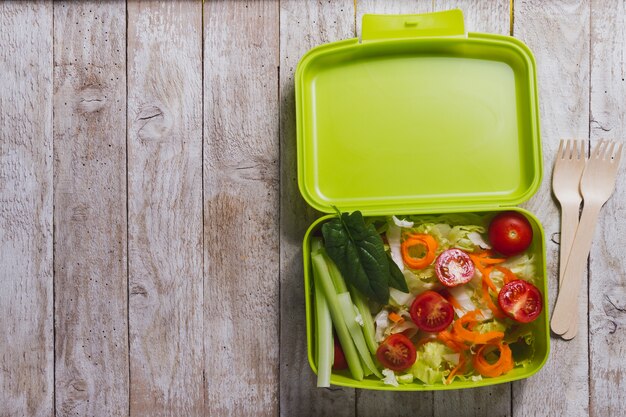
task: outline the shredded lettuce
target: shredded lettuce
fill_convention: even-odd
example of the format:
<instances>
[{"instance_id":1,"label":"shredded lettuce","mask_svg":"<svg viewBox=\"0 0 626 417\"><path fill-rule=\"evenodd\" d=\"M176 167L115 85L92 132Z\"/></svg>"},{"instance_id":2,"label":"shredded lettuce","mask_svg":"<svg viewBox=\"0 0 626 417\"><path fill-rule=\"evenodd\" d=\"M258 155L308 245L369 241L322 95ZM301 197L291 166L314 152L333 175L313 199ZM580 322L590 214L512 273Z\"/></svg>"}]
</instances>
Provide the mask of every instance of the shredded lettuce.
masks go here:
<instances>
[{"instance_id":1,"label":"shredded lettuce","mask_svg":"<svg viewBox=\"0 0 626 417\"><path fill-rule=\"evenodd\" d=\"M473 302L471 297L472 293L472 290L469 285L464 285L448 288L448 290L453 297L457 300L461 308L455 308L455 311L459 317L463 316L466 313L478 309L478 306Z\"/></svg>"},{"instance_id":2,"label":"shredded lettuce","mask_svg":"<svg viewBox=\"0 0 626 417\"><path fill-rule=\"evenodd\" d=\"M390 222L386 234L392 260L393 260L402 272L404 269L404 265L402 256L401 251L401 228L394 223Z\"/></svg>"},{"instance_id":3,"label":"shredded lettuce","mask_svg":"<svg viewBox=\"0 0 626 417\"><path fill-rule=\"evenodd\" d=\"M518 326L514 331L507 335L505 335L505 342L509 343L513 356L515 366L519 366L524 367L528 365L533 361L535 354L535 337L533 333L533 326Z\"/></svg>"},{"instance_id":4,"label":"shredded lettuce","mask_svg":"<svg viewBox=\"0 0 626 417\"><path fill-rule=\"evenodd\" d=\"M417 271L405 270L403 273L408 287L411 294L416 295L428 290L437 290L443 287L436 277L433 267L429 267L421 271Z\"/></svg>"},{"instance_id":5,"label":"shredded lettuce","mask_svg":"<svg viewBox=\"0 0 626 417\"><path fill-rule=\"evenodd\" d=\"M420 359L430 366L437 368L441 366L441 365L444 360L443 355L450 353L455 353L442 343L436 342L431 342L423 345L421 351Z\"/></svg>"},{"instance_id":6,"label":"shredded lettuce","mask_svg":"<svg viewBox=\"0 0 626 417\"><path fill-rule=\"evenodd\" d=\"M418 351L418 358L410 370L414 376L425 384L431 385L437 382L442 381L449 372L444 365L446 363L454 365L455 358L458 364L458 356L448 356L456 353L443 344L438 342L431 342L423 345Z\"/></svg>"},{"instance_id":7,"label":"shredded lettuce","mask_svg":"<svg viewBox=\"0 0 626 417\"><path fill-rule=\"evenodd\" d=\"M455 353L451 354L446 354L442 355L443 359L448 362L456 366L459 363L460 359L460 354L458 353Z\"/></svg>"},{"instance_id":8,"label":"shredded lettuce","mask_svg":"<svg viewBox=\"0 0 626 417\"><path fill-rule=\"evenodd\" d=\"M490 321L486 321L479 324L473 329L481 334L494 331L501 332L505 332L507 328L507 325L496 319Z\"/></svg>"},{"instance_id":9,"label":"shredded lettuce","mask_svg":"<svg viewBox=\"0 0 626 417\"><path fill-rule=\"evenodd\" d=\"M471 252L475 250L477 246L473 242L469 235L475 233L485 233L485 228L481 226L471 225L463 225L461 226L454 226L450 232L449 237L450 245L457 248L467 251Z\"/></svg>"},{"instance_id":10,"label":"shredded lettuce","mask_svg":"<svg viewBox=\"0 0 626 417\"><path fill-rule=\"evenodd\" d=\"M482 249L491 249L491 245L485 242L485 241L482 236L482 235L475 231L468 233L468 238L471 240L473 244L481 248Z\"/></svg>"},{"instance_id":11,"label":"shredded lettuce","mask_svg":"<svg viewBox=\"0 0 626 417\"><path fill-rule=\"evenodd\" d=\"M402 333L406 336L410 338L417 334L419 330L412 320L408 319L409 320L405 320L388 328L385 334L389 334Z\"/></svg>"},{"instance_id":12,"label":"shredded lettuce","mask_svg":"<svg viewBox=\"0 0 626 417\"><path fill-rule=\"evenodd\" d=\"M390 288L390 304L396 307L406 306L410 306L412 302L415 298L415 294L411 292L405 293L394 288Z\"/></svg>"},{"instance_id":13,"label":"shredded lettuce","mask_svg":"<svg viewBox=\"0 0 626 417\"><path fill-rule=\"evenodd\" d=\"M396 378L399 383L404 384L412 383L414 379L414 375L411 373L406 373L408 374L397 375Z\"/></svg>"},{"instance_id":14,"label":"shredded lettuce","mask_svg":"<svg viewBox=\"0 0 626 417\"><path fill-rule=\"evenodd\" d=\"M461 381L471 381L475 382L480 381L484 378L480 375L465 375L455 374L451 382L457 379Z\"/></svg>"},{"instance_id":15,"label":"shredded lettuce","mask_svg":"<svg viewBox=\"0 0 626 417\"><path fill-rule=\"evenodd\" d=\"M424 362L419 360L414 363L411 369L412 374L418 379L425 384L430 385L442 380L444 378L443 371L429 366Z\"/></svg>"},{"instance_id":16,"label":"shredded lettuce","mask_svg":"<svg viewBox=\"0 0 626 417\"><path fill-rule=\"evenodd\" d=\"M380 342L384 340L384 333L388 326L389 326L388 313L387 309L382 309L375 317L374 321L375 323L375 341Z\"/></svg>"},{"instance_id":17,"label":"shredded lettuce","mask_svg":"<svg viewBox=\"0 0 626 417\"><path fill-rule=\"evenodd\" d=\"M530 282L535 282L537 277L536 274L536 262L534 254L523 253L523 254L512 257L500 265L511 270L518 278L526 280Z\"/></svg>"},{"instance_id":18,"label":"shredded lettuce","mask_svg":"<svg viewBox=\"0 0 626 417\"><path fill-rule=\"evenodd\" d=\"M391 385L395 387L398 387L399 385L398 381L394 372L395 371L386 368L382 370L382 374L384 375L383 382L383 383L387 385Z\"/></svg>"},{"instance_id":19,"label":"shredded lettuce","mask_svg":"<svg viewBox=\"0 0 626 417\"><path fill-rule=\"evenodd\" d=\"M428 234L437 241L437 255L450 248L458 248L467 252L474 252L491 249L486 234L490 214L481 215L469 213L436 215L390 216L382 220L386 223L380 230L385 230L388 249L392 259L402 271L410 292L409 295L390 288L390 303L392 309L405 317L405 321L395 324L388 319L389 306L384 307L376 316L376 341L380 342L391 334L401 332L418 332L415 325L408 317L406 310L417 296L427 290L437 291L443 288L435 273L433 265L417 270L405 267L402 257L401 243L408 233ZM458 302L461 308L455 308L456 315L460 317L470 311L481 310L484 320L473 329L478 332L483 333L498 331L505 333L504 341L510 345L516 367L528 366L533 360L535 352L535 343L532 331L535 326L521 325L507 318L501 319L495 318L483 299L482 276L477 269L473 279L467 284L446 289ZM441 342L433 341L423 345L418 349L416 361L407 373L401 374L387 369L383 371L385 384L395 385L417 381L429 385L443 382L460 360L460 354L452 350ZM512 271L518 278L533 282L537 280L536 274L538 265L536 256L528 252L517 256L511 257L499 265ZM455 374L454 379L464 381L479 381L484 378L476 373L470 366L465 374ZM504 283L504 274L494 268L489 277L499 289ZM496 361L497 357L487 358Z\"/></svg>"},{"instance_id":20,"label":"shredded lettuce","mask_svg":"<svg viewBox=\"0 0 626 417\"><path fill-rule=\"evenodd\" d=\"M397 218L399 217L393 216L392 217L393 223L398 227L408 228L412 228L414 224L414 222L407 220L401 220Z\"/></svg>"}]
</instances>

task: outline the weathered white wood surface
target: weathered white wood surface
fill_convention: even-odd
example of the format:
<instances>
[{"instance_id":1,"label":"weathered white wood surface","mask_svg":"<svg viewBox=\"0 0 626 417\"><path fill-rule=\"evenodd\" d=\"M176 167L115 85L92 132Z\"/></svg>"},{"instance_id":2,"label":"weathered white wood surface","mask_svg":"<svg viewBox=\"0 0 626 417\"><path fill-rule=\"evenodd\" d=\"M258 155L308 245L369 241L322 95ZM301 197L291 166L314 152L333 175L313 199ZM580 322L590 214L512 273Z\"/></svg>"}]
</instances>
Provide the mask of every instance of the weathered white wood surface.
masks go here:
<instances>
[{"instance_id":1,"label":"weathered white wood surface","mask_svg":"<svg viewBox=\"0 0 626 417\"><path fill-rule=\"evenodd\" d=\"M595 236L589 263L589 371L590 415L600 417L626 416L626 259L623 254L626 243L626 180L625 176L626 156L623 155L615 193L603 209ZM626 43L626 3L622 0L600 2L592 2L591 25L591 63L590 74L591 86L590 109L590 135L593 146L603 139L626 141L626 63L625 59Z\"/></svg>"},{"instance_id":2,"label":"weathered white wood surface","mask_svg":"<svg viewBox=\"0 0 626 417\"><path fill-rule=\"evenodd\" d=\"M352 0L305 2L297 0L282 0L280 6L280 66L279 70L280 104L280 250L280 416L353 416L355 411L354 389L335 387L328 389L317 389L315 376L310 369L307 358L302 261L302 239L307 228L319 214L306 205L299 192L296 179L296 139L294 78L297 64L301 56L314 46L324 43L355 37L354 16L354 4Z\"/></svg>"},{"instance_id":3,"label":"weathered white wood surface","mask_svg":"<svg viewBox=\"0 0 626 417\"><path fill-rule=\"evenodd\" d=\"M590 258L588 291L581 294L579 335L569 343L553 337L550 359L543 370L526 381L475 390L397 394L339 388L317 389L306 356L301 240L308 225L320 215L305 205L296 186L294 75L299 57L317 44L360 36L363 13L413 13L459 7L464 11L467 30L513 34L531 46L537 61L545 174L539 193L524 205L538 216L546 230L551 307L557 295L559 210L549 191L554 154L560 138L624 139L626 10L625 0L594 1L584 0L515 0L512 26L509 0L362 0L320 1L270 0L262 1L158 2L0 2L0 332L0 416L252 415L343 416L407 415L445 416L626 415L626 355L623 215L626 205L626 182L621 174L615 195L604 208Z\"/></svg>"},{"instance_id":4,"label":"weathered white wood surface","mask_svg":"<svg viewBox=\"0 0 626 417\"><path fill-rule=\"evenodd\" d=\"M524 206L537 215L543 224L546 236L550 312L557 296L559 255L558 234L560 226L558 205L551 195L551 175L556 151L560 138L587 138L589 115L589 0L575 0L552 2L530 0L516 2L514 13L514 35L526 43L534 53L537 63L544 172L543 181L536 195ZM558 337L551 337L551 352L547 363L539 373L529 379L515 383L513 389L513 415L530 416L545 415L548 409L550 415L577 416L587 415L589 400L587 323L587 293L583 288L581 292L580 305L581 322L578 336L570 341L564 341Z\"/></svg>"},{"instance_id":5,"label":"weathered white wood surface","mask_svg":"<svg viewBox=\"0 0 626 417\"><path fill-rule=\"evenodd\" d=\"M277 71L279 51L279 1L256 2L238 2L217 1L204 3L204 136L205 282L204 303L205 383L206 412L210 415L267 416L278 414L279 379L279 116Z\"/></svg>"},{"instance_id":6,"label":"weathered white wood surface","mask_svg":"<svg viewBox=\"0 0 626 417\"><path fill-rule=\"evenodd\" d=\"M55 403L57 416L84 415L124 416L128 414L128 369L126 199L126 8L124 3L79 2L54 3L54 254L55 316Z\"/></svg>"},{"instance_id":7,"label":"weathered white wood surface","mask_svg":"<svg viewBox=\"0 0 626 417\"><path fill-rule=\"evenodd\" d=\"M41 4L2 2L0 6L0 416L52 416L54 411L53 393L54 387L53 328L52 181L52 4L48 2Z\"/></svg>"},{"instance_id":8,"label":"weathered white wood surface","mask_svg":"<svg viewBox=\"0 0 626 417\"><path fill-rule=\"evenodd\" d=\"M204 414L203 371L204 362L203 349L202 152L202 5L194 1L175 2L128 2L128 218L130 377L130 415L171 416L199 416Z\"/></svg>"}]
</instances>

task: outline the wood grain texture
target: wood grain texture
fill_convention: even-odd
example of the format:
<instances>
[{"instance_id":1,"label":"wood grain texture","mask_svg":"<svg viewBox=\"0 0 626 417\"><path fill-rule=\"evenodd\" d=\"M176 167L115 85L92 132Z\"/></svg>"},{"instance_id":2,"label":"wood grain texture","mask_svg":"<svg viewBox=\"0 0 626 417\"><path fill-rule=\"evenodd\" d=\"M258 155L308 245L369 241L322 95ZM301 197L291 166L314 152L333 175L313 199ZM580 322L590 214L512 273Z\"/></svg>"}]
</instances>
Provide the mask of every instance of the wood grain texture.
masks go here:
<instances>
[{"instance_id":1,"label":"wood grain texture","mask_svg":"<svg viewBox=\"0 0 626 417\"><path fill-rule=\"evenodd\" d=\"M362 32L362 19L364 14L411 14L428 13L433 11L434 0L398 0L394 1L378 0L358 0L357 4L356 23L358 36L360 37Z\"/></svg>"},{"instance_id":2,"label":"wood grain texture","mask_svg":"<svg viewBox=\"0 0 626 417\"><path fill-rule=\"evenodd\" d=\"M556 2L526 0L515 2L514 34L528 45L533 52L537 61L544 173L542 183L536 195L523 206L537 215L544 227L546 235L550 314L557 294L559 257L558 236L560 228L558 203L550 197L552 172L556 152L560 138L588 138L589 92L589 2L584 0L572 0ZM564 341L558 337L552 337L550 357L544 368L531 378L513 384L513 409L516 416L529 416L544 415L548 409L551 415L580 416L588 414L588 392L587 299L585 282L580 299L580 328L578 336L571 341Z\"/></svg>"},{"instance_id":3,"label":"wood grain texture","mask_svg":"<svg viewBox=\"0 0 626 417\"><path fill-rule=\"evenodd\" d=\"M86 415L128 416L128 377L126 219L126 88L125 60L126 10L124 2L59 2L54 4L54 144L55 322L56 416Z\"/></svg>"},{"instance_id":4,"label":"wood grain texture","mask_svg":"<svg viewBox=\"0 0 626 417\"><path fill-rule=\"evenodd\" d=\"M487 1L481 0L434 0L434 11L447 10L455 8L459 8L463 11L466 31L471 32L496 33L496 34L509 35L510 29L510 0L491 0Z\"/></svg>"},{"instance_id":5,"label":"wood grain texture","mask_svg":"<svg viewBox=\"0 0 626 417\"><path fill-rule=\"evenodd\" d=\"M0 416L52 416L54 412L53 391L53 268L52 193L52 3L2 2L0 8L0 263Z\"/></svg>"},{"instance_id":6,"label":"wood grain texture","mask_svg":"<svg viewBox=\"0 0 626 417\"><path fill-rule=\"evenodd\" d=\"M378 391L359 391L357 393L357 416L372 417L391 414L401 416L425 416L432 415L434 411L433 392L415 392L409 393ZM371 0L358 0L356 21L357 29L357 34L360 38L362 31L362 19L364 14L406 14L427 13L433 11L433 0L403 0L399 1Z\"/></svg>"},{"instance_id":7,"label":"wood grain texture","mask_svg":"<svg viewBox=\"0 0 626 417\"><path fill-rule=\"evenodd\" d=\"M278 414L279 368L279 240L278 232L279 190L278 82L277 77L279 32L278 25L278 1L211 1L204 4L205 43L204 56L204 105L205 145L204 149L205 267L204 327L205 337L206 410L209 415L261 416Z\"/></svg>"},{"instance_id":8,"label":"wood grain texture","mask_svg":"<svg viewBox=\"0 0 626 417\"><path fill-rule=\"evenodd\" d=\"M418 416L509 415L626 416L625 284L626 264L622 256L625 240L626 181L623 166L614 194L603 209L590 258L588 290L581 293L579 335L569 343L553 337L550 358L544 369L528 380L490 388L439 393L388 393L340 388L318 389L306 358L301 241L306 229L318 215L302 200L296 184L294 77L297 62L307 50L322 43L358 36L363 13L415 13L461 7L468 31L509 33L509 0L356 0L329 0L206 1L203 21L201 2L128 2L128 15L124 2L0 2L0 353L0 416L53 416L57 416L198 415L369 416L397 415ZM536 214L545 226L551 307L557 295L559 207L550 196L552 167L559 138L623 139L626 129L625 96L626 1L622 0L515 0L514 34L532 48L538 65L544 168L542 187L524 207Z\"/></svg>"},{"instance_id":9,"label":"wood grain texture","mask_svg":"<svg viewBox=\"0 0 626 417\"><path fill-rule=\"evenodd\" d=\"M338 387L327 389L316 388L316 379L307 361L302 260L302 241L305 231L320 214L311 209L303 200L298 189L296 175L296 139L294 77L298 60L310 49L321 44L355 37L354 18L354 4L353 0L305 2L294 0L282 0L280 7L280 140L281 148L280 235L280 294L281 328L280 375L281 379L280 402L280 415L285 416L353 416L355 412L354 390Z\"/></svg>"},{"instance_id":10,"label":"wood grain texture","mask_svg":"<svg viewBox=\"0 0 626 417\"><path fill-rule=\"evenodd\" d=\"M626 325L626 261L623 256L626 245L626 225L624 221L626 206L626 180L625 176L626 156L622 155L622 165L617 179L616 190L601 212L590 255L589 272L589 313L590 415L597 417L617 417L626 415ZM626 48L626 4L623 0L592 2L591 19L591 75L590 134L593 146L599 139L626 140L626 76L624 52Z\"/></svg>"},{"instance_id":11,"label":"wood grain texture","mask_svg":"<svg viewBox=\"0 0 626 417\"><path fill-rule=\"evenodd\" d=\"M195 1L167 2L128 2L128 222L130 370L130 416L204 416L203 360L202 173L202 3Z\"/></svg>"},{"instance_id":12,"label":"wood grain texture","mask_svg":"<svg viewBox=\"0 0 626 417\"><path fill-rule=\"evenodd\" d=\"M434 397L434 415L438 417L448 416L452 417L471 416L511 416L511 384L501 384L493 386L469 390L460 390L448 392L435 392ZM493 33L508 35L510 30L510 0L485 1L477 0L435 0L434 5L435 11L459 8L463 11L466 32L476 32Z\"/></svg>"}]
</instances>

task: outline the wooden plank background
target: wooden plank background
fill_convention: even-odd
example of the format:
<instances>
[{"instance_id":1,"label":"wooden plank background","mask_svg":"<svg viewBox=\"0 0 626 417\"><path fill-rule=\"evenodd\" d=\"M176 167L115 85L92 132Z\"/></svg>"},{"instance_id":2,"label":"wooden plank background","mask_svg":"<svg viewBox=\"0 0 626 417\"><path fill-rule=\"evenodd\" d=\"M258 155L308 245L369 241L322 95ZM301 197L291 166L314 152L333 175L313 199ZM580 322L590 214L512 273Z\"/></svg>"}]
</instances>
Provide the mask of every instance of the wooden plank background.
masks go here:
<instances>
[{"instance_id":1,"label":"wooden plank background","mask_svg":"<svg viewBox=\"0 0 626 417\"><path fill-rule=\"evenodd\" d=\"M317 389L306 358L301 241L307 226L319 215L302 200L296 183L294 75L298 59L315 45L359 36L364 13L419 13L459 7L464 11L467 30L511 34L528 44L536 56L539 85L544 174L540 190L523 206L538 215L546 231L551 308L557 295L559 210L550 190L552 166L559 138L619 139L626 133L625 100L626 0L561 0L466 0L200 1L180 1L0 2L0 373L0 416L260 416L451 416L626 416L626 261L622 255L626 239L626 179L618 177L616 193L606 205L598 227L579 308L580 334L569 343L553 336L550 358L543 370L528 380L486 388L438 393L388 393L341 388Z\"/></svg>"},{"instance_id":2,"label":"wooden plank background","mask_svg":"<svg viewBox=\"0 0 626 417\"><path fill-rule=\"evenodd\" d=\"M0 415L50 416L54 411L54 398L53 271L53 193L52 126L53 104L52 35L53 25L52 4L48 2L42 4L0 3L0 243Z\"/></svg>"},{"instance_id":3,"label":"wooden plank background","mask_svg":"<svg viewBox=\"0 0 626 417\"><path fill-rule=\"evenodd\" d=\"M111 416L127 416L129 399L128 369L127 250L126 100L126 7L121 2L54 2L54 83L53 129L54 167L54 239L55 407L58 415L95 415L105 410Z\"/></svg>"},{"instance_id":4,"label":"wooden plank background","mask_svg":"<svg viewBox=\"0 0 626 417\"><path fill-rule=\"evenodd\" d=\"M130 414L158 416L202 414L204 408L203 377L204 355L203 319L202 112L202 6L196 2L128 2L127 69L128 78L127 147L128 191L128 257L130 372Z\"/></svg>"}]
</instances>

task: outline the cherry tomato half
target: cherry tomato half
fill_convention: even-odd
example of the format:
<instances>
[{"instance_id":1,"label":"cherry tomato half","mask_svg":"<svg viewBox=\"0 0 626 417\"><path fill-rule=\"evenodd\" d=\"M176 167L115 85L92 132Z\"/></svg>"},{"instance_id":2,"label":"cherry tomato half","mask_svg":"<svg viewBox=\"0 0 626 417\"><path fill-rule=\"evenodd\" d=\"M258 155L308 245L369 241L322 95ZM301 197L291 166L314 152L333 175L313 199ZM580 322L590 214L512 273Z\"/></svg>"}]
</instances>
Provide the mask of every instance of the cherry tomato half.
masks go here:
<instances>
[{"instance_id":1,"label":"cherry tomato half","mask_svg":"<svg viewBox=\"0 0 626 417\"><path fill-rule=\"evenodd\" d=\"M426 291L417 297L413 302L410 309L410 314L413 321L421 330L428 332L438 332L447 328L453 320L454 314L452 305L441 295L433 291Z\"/></svg>"},{"instance_id":2,"label":"cherry tomato half","mask_svg":"<svg viewBox=\"0 0 626 417\"><path fill-rule=\"evenodd\" d=\"M499 214L492 220L489 226L488 233L489 239L494 249L503 255L510 256L518 254L524 251L530 246L533 236L532 226L523 214L512 211L508 211Z\"/></svg>"},{"instance_id":3,"label":"cherry tomato half","mask_svg":"<svg viewBox=\"0 0 626 417\"><path fill-rule=\"evenodd\" d=\"M347 369L348 365L346 360L345 355L336 335L334 335L334 359L332 367L335 370L340 370Z\"/></svg>"},{"instance_id":4,"label":"cherry tomato half","mask_svg":"<svg viewBox=\"0 0 626 417\"><path fill-rule=\"evenodd\" d=\"M386 368L396 371L400 371L405 370L412 366L416 359L416 350L410 339L400 333L397 333L390 336L381 343L377 350L376 355L379 362Z\"/></svg>"},{"instance_id":5,"label":"cherry tomato half","mask_svg":"<svg viewBox=\"0 0 626 417\"><path fill-rule=\"evenodd\" d=\"M542 296L540 292L535 286L528 282L523 280L514 280L504 285L500 291L498 297L498 302L502 310L509 316L518 322L527 323L536 319L541 313L543 306Z\"/></svg>"},{"instance_id":6,"label":"cherry tomato half","mask_svg":"<svg viewBox=\"0 0 626 417\"><path fill-rule=\"evenodd\" d=\"M473 277L475 270L475 266L467 253L459 249L448 249L440 254L435 263L435 271L440 282L447 287L452 287L469 282Z\"/></svg>"}]
</instances>

